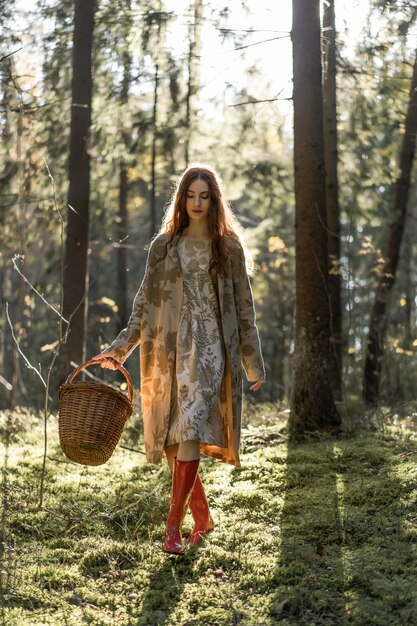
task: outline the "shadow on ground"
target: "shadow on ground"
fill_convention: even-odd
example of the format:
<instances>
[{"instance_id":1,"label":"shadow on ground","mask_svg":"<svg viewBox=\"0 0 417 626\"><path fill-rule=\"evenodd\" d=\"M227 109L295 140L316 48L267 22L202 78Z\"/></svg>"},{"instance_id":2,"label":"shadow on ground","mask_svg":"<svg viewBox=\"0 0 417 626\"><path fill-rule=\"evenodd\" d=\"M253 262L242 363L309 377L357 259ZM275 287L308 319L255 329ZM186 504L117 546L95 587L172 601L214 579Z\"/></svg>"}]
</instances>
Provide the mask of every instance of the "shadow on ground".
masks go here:
<instances>
[{"instance_id":1,"label":"shadow on ground","mask_svg":"<svg viewBox=\"0 0 417 626\"><path fill-rule=\"evenodd\" d=\"M295 626L347 624L387 626L417 623L417 562L415 553L417 509L415 491L417 475L414 462L417 458L417 444L408 438L376 434L351 439L290 446L288 451L284 506L281 521L281 548L276 575L277 590L271 605L271 615L276 621Z\"/></svg>"},{"instance_id":2,"label":"shadow on ground","mask_svg":"<svg viewBox=\"0 0 417 626\"><path fill-rule=\"evenodd\" d=\"M167 556L166 561L152 572L148 583L147 588L139 607L133 607L129 613L133 623L145 626L165 625L171 623L170 619L172 614L182 595L185 585L194 583L193 564L194 556Z\"/></svg>"}]
</instances>

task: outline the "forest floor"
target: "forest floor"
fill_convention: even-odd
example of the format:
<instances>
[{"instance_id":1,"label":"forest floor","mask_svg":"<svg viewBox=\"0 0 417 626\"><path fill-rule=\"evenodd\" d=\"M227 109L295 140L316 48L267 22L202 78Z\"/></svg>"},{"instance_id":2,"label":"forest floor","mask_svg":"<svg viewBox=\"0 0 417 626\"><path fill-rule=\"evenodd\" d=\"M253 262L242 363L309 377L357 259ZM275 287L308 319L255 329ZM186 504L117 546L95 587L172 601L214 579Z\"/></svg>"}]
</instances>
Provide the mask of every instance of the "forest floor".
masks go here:
<instances>
[{"instance_id":1,"label":"forest floor","mask_svg":"<svg viewBox=\"0 0 417 626\"><path fill-rule=\"evenodd\" d=\"M43 509L38 508L43 449L42 418L24 410L2 415L1 434L3 448L2 477L0 623L4 626L45 625L184 625L266 625L277 624L315 626L417 624L417 412L406 419L391 414L376 427L345 438L315 440L294 447L287 443L286 415L269 404L247 408L250 424L243 433L242 470L206 458L201 462L202 474L217 526L202 546L178 557L162 553L161 544L168 505L170 479L166 466L147 465L142 454L119 447L106 466L85 468L65 460L58 446L56 416L51 419ZM131 445L132 431L126 431L125 444ZM191 530L191 518L187 516L186 527Z\"/></svg>"}]
</instances>

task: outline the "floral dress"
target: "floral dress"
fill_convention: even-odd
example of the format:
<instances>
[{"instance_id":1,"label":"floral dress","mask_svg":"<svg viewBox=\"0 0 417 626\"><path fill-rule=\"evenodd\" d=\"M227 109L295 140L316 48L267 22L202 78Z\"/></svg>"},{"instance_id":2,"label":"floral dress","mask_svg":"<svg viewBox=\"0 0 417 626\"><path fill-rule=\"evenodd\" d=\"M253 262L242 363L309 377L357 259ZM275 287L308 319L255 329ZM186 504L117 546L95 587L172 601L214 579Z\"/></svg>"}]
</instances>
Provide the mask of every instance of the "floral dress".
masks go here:
<instances>
[{"instance_id":1,"label":"floral dress","mask_svg":"<svg viewBox=\"0 0 417 626\"><path fill-rule=\"evenodd\" d=\"M177 338L176 363L176 374L172 390L170 423L165 446L189 440L199 440L206 443L223 447L227 445L227 434L225 420L221 413L219 399L225 364L225 355L222 336L218 300L208 268L210 259L211 244L210 240L194 240L183 236L178 245L183 281L183 300Z\"/></svg>"}]
</instances>

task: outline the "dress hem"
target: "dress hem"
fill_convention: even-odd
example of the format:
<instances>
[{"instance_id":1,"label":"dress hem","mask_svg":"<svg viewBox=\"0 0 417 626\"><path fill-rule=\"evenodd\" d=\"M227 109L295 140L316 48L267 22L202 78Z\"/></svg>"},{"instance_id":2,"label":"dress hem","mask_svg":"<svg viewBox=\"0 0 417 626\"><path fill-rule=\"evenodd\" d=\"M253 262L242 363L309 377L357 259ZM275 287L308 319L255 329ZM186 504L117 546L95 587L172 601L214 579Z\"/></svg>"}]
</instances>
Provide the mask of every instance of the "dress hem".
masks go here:
<instances>
[{"instance_id":1,"label":"dress hem","mask_svg":"<svg viewBox=\"0 0 417 626\"><path fill-rule=\"evenodd\" d=\"M211 446L215 446L221 448L227 447L227 441L222 444L217 442L213 440L209 440L203 439L196 437L187 437L186 439L182 439L179 441L166 442L165 441L164 448L172 445L176 445L188 441L198 441L202 444Z\"/></svg>"}]
</instances>

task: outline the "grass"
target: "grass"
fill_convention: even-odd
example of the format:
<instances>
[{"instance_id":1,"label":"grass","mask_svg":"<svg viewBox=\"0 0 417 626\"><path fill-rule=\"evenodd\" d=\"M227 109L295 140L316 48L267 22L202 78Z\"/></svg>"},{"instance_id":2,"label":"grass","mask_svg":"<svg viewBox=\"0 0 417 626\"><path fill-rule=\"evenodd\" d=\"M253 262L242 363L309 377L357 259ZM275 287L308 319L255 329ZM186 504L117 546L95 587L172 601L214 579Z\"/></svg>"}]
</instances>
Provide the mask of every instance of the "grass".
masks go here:
<instances>
[{"instance_id":1,"label":"grass","mask_svg":"<svg viewBox=\"0 0 417 626\"><path fill-rule=\"evenodd\" d=\"M51 416L46 488L43 510L38 509L40 473L42 463L41 418L23 410L3 415L1 434L4 452L2 492L1 610L0 625L141 625L289 625L293 626L388 625L417 624L417 445L414 432L415 419L397 420L397 425L380 425L377 430L346 439L313 441L293 447L286 440L285 415L270 406L248 407L251 425L244 430L243 468L238 470L206 458L200 465L217 526L203 545L182 557L168 556L160 550L167 511L170 479L166 467L146 465L143 455L119 447L107 465L88 469L64 460L56 438L56 419ZM186 518L186 527L191 530L191 517Z\"/></svg>"}]
</instances>

